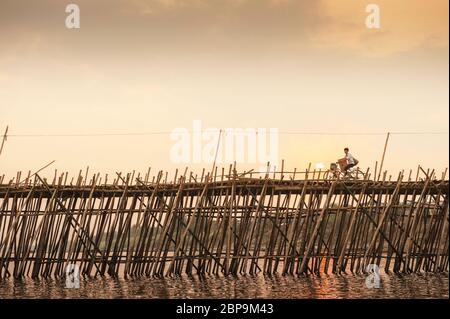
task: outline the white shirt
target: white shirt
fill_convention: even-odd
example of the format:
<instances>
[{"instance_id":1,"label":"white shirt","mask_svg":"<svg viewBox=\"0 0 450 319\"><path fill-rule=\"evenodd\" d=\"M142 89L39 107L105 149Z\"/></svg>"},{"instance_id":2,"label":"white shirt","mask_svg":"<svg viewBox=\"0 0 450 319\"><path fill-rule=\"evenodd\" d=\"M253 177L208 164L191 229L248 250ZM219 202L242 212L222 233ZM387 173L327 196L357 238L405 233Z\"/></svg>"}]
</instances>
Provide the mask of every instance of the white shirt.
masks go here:
<instances>
[{"instance_id":1,"label":"white shirt","mask_svg":"<svg viewBox=\"0 0 450 319\"><path fill-rule=\"evenodd\" d=\"M351 153L348 152L346 156L347 162L349 164L355 164L353 156L352 157Z\"/></svg>"}]
</instances>

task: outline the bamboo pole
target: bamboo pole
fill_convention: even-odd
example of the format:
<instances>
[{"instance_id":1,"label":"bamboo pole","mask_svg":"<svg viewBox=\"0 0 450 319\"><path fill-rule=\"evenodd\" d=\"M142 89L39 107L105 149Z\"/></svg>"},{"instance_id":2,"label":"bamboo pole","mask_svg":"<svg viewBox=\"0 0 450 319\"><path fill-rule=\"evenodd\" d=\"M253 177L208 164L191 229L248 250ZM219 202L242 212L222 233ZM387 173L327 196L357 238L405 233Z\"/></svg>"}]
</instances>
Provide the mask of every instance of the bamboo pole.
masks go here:
<instances>
[{"instance_id":1,"label":"bamboo pole","mask_svg":"<svg viewBox=\"0 0 450 319\"><path fill-rule=\"evenodd\" d=\"M386 138L384 147L381 161L379 170L379 174L377 178L377 182L380 178L380 174L381 175L384 162L386 151L390 135L390 134L388 131Z\"/></svg>"},{"instance_id":2,"label":"bamboo pole","mask_svg":"<svg viewBox=\"0 0 450 319\"><path fill-rule=\"evenodd\" d=\"M5 141L7 140L8 126L7 126L3 135L2 142L0 146L0 156L1 156L3 149Z\"/></svg>"}]
</instances>

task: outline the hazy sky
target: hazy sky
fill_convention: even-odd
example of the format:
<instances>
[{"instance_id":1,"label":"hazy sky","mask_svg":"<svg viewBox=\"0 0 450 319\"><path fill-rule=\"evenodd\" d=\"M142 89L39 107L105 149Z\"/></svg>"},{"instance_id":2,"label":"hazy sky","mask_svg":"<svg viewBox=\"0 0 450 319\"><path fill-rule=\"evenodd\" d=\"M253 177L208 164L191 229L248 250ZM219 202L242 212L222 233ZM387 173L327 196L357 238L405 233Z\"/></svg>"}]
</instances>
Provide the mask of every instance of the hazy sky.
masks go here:
<instances>
[{"instance_id":1,"label":"hazy sky","mask_svg":"<svg viewBox=\"0 0 450 319\"><path fill-rule=\"evenodd\" d=\"M288 168L305 168L309 162L328 164L342 155L342 148L348 145L363 167L372 166L381 156L386 132L448 132L449 95L448 86L448 0L395 0L371 1L349 0L294 1L288 0L128 0L80 0L72 1L50 0L0 0L0 130L2 135L7 124L11 135L132 133L137 132L170 132L177 127L191 130L193 120L201 120L203 127L230 128L279 128L279 157L286 159ZM173 143L167 133L153 135L44 137L10 136L0 157L0 174L14 175L17 170L35 170L52 160L57 161L47 173L51 174L53 169L75 172L89 165L92 171L109 173L117 171L146 171L147 167L172 171L175 167L210 168L209 164L179 164L171 162L169 154ZM399 169L416 168L418 164L441 171L448 166L448 134L431 135L392 135L384 167L395 173ZM81 29L67 29L65 8L68 3L77 3L81 11ZM370 3L378 4L381 11L381 29L367 29L365 6ZM312 135L284 134L292 132L377 133L381 135ZM242 170L253 165L242 165Z\"/></svg>"}]
</instances>

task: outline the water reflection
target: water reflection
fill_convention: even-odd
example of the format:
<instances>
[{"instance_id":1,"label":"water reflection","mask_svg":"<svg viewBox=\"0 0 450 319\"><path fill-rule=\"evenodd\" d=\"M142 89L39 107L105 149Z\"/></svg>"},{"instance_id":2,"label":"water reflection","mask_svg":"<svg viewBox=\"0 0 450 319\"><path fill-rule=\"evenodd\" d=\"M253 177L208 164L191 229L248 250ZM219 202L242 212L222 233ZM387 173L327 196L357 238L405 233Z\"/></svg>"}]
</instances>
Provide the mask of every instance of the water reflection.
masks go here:
<instances>
[{"instance_id":1,"label":"water reflection","mask_svg":"<svg viewBox=\"0 0 450 319\"><path fill-rule=\"evenodd\" d=\"M43 279L36 280L26 279L20 280L6 279L0 280L0 298L293 298L297 299L310 298L449 298L449 278L447 274L421 274L393 275L381 274L381 288L367 288L365 282L365 276L347 275L326 275L305 277L283 276L270 276L206 277L146 278L115 279L107 278L80 278L80 289L71 289L65 288L65 280Z\"/></svg>"}]
</instances>

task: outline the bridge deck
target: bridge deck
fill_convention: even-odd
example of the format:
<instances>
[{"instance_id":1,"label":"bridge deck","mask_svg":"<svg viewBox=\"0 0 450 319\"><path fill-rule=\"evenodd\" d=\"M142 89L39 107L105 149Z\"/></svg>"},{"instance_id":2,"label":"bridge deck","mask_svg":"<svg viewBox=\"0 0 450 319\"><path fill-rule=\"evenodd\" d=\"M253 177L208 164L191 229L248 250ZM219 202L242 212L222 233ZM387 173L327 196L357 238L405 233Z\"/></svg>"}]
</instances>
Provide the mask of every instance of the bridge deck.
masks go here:
<instances>
[{"instance_id":1,"label":"bridge deck","mask_svg":"<svg viewBox=\"0 0 450 319\"><path fill-rule=\"evenodd\" d=\"M120 184L94 185L62 185L50 184L49 188L42 185L29 185L25 186L12 184L6 185L7 184L0 185L0 197L9 196L26 196L30 194L34 197L50 197L54 191L58 191L58 196L65 197L75 196L86 197L90 196L97 197L101 197L105 195L119 197L123 196L124 192L129 196L150 194L156 189L157 192L168 195L177 193L182 186L182 192L188 195L192 195L202 192L206 183L201 183L183 182L182 185L180 183L150 183L128 184L124 183ZM278 194L300 194L306 184L305 189L306 193L311 193L328 190L332 184L334 180L287 180L267 179L267 189ZM351 180L340 180L335 187L335 192L341 192L345 194L356 193L360 193L363 189L365 194L369 194L375 192L383 192L387 194L392 194L396 189L397 185L397 181L391 181ZM244 193L249 191L254 192L260 191L266 183L265 179L258 179L240 178L235 180L217 181L208 183L208 189L210 192L228 189L235 185L237 191ZM399 189L399 194L404 194L422 190L427 181L405 181L401 182ZM428 190L429 194L435 194L445 192L449 190L449 180L435 180L430 183Z\"/></svg>"}]
</instances>

